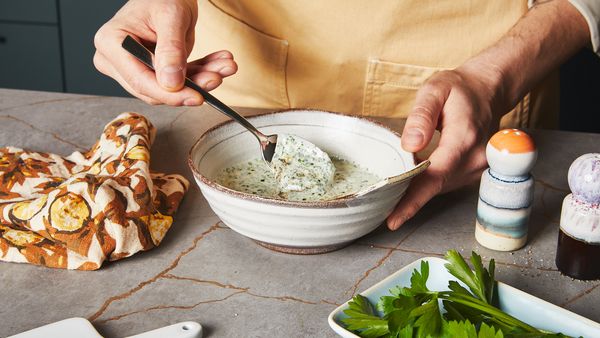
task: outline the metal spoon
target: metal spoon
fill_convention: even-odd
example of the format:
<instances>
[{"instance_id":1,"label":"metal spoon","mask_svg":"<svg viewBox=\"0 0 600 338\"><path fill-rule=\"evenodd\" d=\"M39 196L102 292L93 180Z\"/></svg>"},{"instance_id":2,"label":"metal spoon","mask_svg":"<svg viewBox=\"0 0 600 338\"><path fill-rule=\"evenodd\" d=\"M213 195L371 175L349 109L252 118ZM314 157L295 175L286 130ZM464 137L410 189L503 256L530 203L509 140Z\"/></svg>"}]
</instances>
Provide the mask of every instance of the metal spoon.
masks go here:
<instances>
[{"instance_id":1,"label":"metal spoon","mask_svg":"<svg viewBox=\"0 0 600 338\"><path fill-rule=\"evenodd\" d=\"M263 159L270 165L272 159L275 151L277 140L277 135L266 135L261 132L246 119L241 115L193 82L193 81L186 77L185 82L185 86L195 90L203 96L206 103L207 103L217 110L233 119L244 127L254 135L259 141L262 152ZM128 35L122 42L122 47L144 64L154 70L153 62L154 58L154 54L144 46Z\"/></svg>"}]
</instances>

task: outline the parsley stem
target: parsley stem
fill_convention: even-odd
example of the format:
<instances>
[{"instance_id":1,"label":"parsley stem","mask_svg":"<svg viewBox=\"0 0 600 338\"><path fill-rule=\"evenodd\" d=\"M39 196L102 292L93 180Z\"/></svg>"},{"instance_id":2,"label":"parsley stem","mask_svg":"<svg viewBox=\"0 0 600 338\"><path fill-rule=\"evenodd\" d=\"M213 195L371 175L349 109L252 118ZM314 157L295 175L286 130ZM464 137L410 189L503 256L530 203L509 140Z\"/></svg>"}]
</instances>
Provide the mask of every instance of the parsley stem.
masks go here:
<instances>
[{"instance_id":1,"label":"parsley stem","mask_svg":"<svg viewBox=\"0 0 600 338\"><path fill-rule=\"evenodd\" d=\"M509 315L497 308L474 298L461 296L457 295L453 295L448 292L440 292L439 297L446 300L464 305L480 311L490 315L503 322L513 327L517 327L522 329L526 331L536 333L541 331L521 321L516 318Z\"/></svg>"}]
</instances>

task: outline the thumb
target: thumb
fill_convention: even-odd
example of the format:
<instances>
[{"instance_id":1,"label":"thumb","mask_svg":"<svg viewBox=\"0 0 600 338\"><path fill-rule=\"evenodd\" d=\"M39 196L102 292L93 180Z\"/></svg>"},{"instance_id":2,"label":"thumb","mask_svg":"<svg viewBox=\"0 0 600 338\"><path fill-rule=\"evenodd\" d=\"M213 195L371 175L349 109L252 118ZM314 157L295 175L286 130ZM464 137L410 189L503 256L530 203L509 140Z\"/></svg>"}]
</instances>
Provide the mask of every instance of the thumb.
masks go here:
<instances>
[{"instance_id":1,"label":"thumb","mask_svg":"<svg viewBox=\"0 0 600 338\"><path fill-rule=\"evenodd\" d=\"M165 89L171 91L178 91L183 87L188 53L186 46L186 36L191 20L191 14L186 12L185 8L173 6L170 10L160 14L156 17L155 26L157 37L155 52L155 65L158 82Z\"/></svg>"},{"instance_id":2,"label":"thumb","mask_svg":"<svg viewBox=\"0 0 600 338\"><path fill-rule=\"evenodd\" d=\"M427 82L417 93L416 98L412 110L407 119L402 135L401 140L403 149L410 152L417 152L425 148L431 140L438 123L439 117L449 93L449 89L445 86L436 84L433 82Z\"/></svg>"}]
</instances>

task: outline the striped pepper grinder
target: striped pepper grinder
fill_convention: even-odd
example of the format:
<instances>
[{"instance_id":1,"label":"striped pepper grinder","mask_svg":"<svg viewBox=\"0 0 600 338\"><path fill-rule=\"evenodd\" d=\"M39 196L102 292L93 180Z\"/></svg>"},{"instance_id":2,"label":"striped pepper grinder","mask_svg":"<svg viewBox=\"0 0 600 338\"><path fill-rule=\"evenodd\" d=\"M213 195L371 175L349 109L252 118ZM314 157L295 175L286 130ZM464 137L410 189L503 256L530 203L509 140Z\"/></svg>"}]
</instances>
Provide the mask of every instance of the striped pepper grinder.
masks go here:
<instances>
[{"instance_id":1,"label":"striped pepper grinder","mask_svg":"<svg viewBox=\"0 0 600 338\"><path fill-rule=\"evenodd\" d=\"M489 166L482 175L477 210L475 236L478 242L485 247L500 251L512 251L523 247L527 241L528 223L533 200L534 184L533 178L530 172L537 158L537 149L531 137L526 133L517 129L504 129L493 135L486 146L486 155Z\"/></svg>"}]
</instances>

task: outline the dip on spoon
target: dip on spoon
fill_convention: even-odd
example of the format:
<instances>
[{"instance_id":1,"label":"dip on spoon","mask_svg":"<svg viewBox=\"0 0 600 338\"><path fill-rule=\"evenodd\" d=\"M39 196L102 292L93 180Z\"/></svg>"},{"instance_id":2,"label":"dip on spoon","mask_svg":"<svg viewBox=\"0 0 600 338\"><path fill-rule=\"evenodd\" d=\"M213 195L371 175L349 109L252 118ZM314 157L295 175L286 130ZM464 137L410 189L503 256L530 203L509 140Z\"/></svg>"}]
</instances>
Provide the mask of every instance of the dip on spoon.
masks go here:
<instances>
[{"instance_id":1,"label":"dip on spoon","mask_svg":"<svg viewBox=\"0 0 600 338\"><path fill-rule=\"evenodd\" d=\"M271 161L271 167L278 182L279 188L281 192L303 191L310 191L322 196L331 186L334 179L335 167L329 155L312 143L295 135L285 134L279 134L278 137L274 155Z\"/></svg>"}]
</instances>

